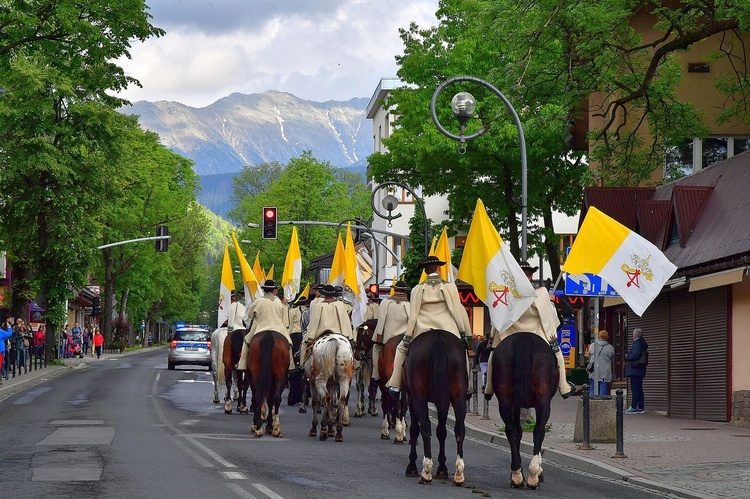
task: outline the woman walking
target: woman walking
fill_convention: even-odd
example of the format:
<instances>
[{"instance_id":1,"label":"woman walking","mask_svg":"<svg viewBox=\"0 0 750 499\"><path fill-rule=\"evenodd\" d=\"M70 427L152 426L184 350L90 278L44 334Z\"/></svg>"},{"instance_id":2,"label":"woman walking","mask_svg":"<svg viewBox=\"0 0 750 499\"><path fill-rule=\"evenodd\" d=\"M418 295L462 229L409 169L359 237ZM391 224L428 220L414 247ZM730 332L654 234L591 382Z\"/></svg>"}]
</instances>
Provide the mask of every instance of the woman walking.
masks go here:
<instances>
[{"instance_id":1,"label":"woman walking","mask_svg":"<svg viewBox=\"0 0 750 499\"><path fill-rule=\"evenodd\" d=\"M589 392L591 397L610 398L610 384L612 380L612 369L614 354L614 348L609 342L609 333L605 330L601 330L598 335L598 339L590 345L589 352L590 360L586 370L589 372Z\"/></svg>"}]
</instances>

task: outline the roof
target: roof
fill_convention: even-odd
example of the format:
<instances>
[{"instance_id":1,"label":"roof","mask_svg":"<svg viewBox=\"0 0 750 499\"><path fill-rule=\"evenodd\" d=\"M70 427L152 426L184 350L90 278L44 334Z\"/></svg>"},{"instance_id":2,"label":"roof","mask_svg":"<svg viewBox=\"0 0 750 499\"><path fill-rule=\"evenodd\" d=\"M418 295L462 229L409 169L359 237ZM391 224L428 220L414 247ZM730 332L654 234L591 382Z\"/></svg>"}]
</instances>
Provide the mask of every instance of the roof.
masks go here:
<instances>
[{"instance_id":1,"label":"roof","mask_svg":"<svg viewBox=\"0 0 750 499\"><path fill-rule=\"evenodd\" d=\"M693 275L746 265L750 262L750 151L736 155L693 174L656 188L586 188L581 221L588 207L594 206L640 234L663 250L666 257L679 268L678 274ZM670 242L671 236L676 228L679 242Z\"/></svg>"}]
</instances>

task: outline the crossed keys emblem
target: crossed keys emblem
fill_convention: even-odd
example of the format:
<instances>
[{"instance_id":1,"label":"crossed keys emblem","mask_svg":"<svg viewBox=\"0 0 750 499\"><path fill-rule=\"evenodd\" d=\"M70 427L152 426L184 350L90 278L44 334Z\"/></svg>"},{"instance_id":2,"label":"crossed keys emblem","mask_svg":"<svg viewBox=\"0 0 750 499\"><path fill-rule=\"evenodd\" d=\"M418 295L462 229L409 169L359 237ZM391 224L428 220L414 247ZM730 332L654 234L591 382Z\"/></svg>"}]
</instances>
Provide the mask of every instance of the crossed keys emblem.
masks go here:
<instances>
[{"instance_id":1,"label":"crossed keys emblem","mask_svg":"<svg viewBox=\"0 0 750 499\"><path fill-rule=\"evenodd\" d=\"M494 295L495 299L491 307L495 308L498 304L502 304L508 307L508 309L512 309L512 305L508 300L508 292L514 297L517 298L521 297L517 290L515 279L511 273L507 271L501 271L500 275L507 284L498 284L494 281L491 281L488 286L489 291Z\"/></svg>"},{"instance_id":2,"label":"crossed keys emblem","mask_svg":"<svg viewBox=\"0 0 750 499\"><path fill-rule=\"evenodd\" d=\"M653 271L649 266L651 254L644 259L635 254L631 254L631 260L634 265L634 268L624 263L621 268L627 276L628 280L626 284L627 287L635 286L635 287L640 289L640 276L642 275L646 280L651 281L653 277Z\"/></svg>"}]
</instances>

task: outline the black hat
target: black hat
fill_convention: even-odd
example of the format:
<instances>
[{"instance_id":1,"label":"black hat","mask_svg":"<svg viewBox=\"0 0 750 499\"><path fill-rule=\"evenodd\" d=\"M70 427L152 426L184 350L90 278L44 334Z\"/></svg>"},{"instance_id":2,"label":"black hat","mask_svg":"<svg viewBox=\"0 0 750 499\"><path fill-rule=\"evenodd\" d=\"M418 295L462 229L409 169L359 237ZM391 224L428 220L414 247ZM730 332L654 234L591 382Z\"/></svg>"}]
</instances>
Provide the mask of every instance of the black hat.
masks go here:
<instances>
[{"instance_id":1,"label":"black hat","mask_svg":"<svg viewBox=\"0 0 750 499\"><path fill-rule=\"evenodd\" d=\"M526 273L532 273L532 274L538 270L538 266L534 266L532 267L530 263L528 261L524 260L520 262L520 266L522 270Z\"/></svg>"},{"instance_id":2,"label":"black hat","mask_svg":"<svg viewBox=\"0 0 750 499\"><path fill-rule=\"evenodd\" d=\"M335 287L331 285L324 285L320 290L321 294L322 294L327 297L333 297L337 296L337 292L336 287Z\"/></svg>"},{"instance_id":3,"label":"black hat","mask_svg":"<svg viewBox=\"0 0 750 499\"><path fill-rule=\"evenodd\" d=\"M299 296L293 304L294 307L306 305L308 303L308 299L307 296L302 295L304 296Z\"/></svg>"},{"instance_id":4,"label":"black hat","mask_svg":"<svg viewBox=\"0 0 750 499\"><path fill-rule=\"evenodd\" d=\"M397 280L396 283L391 286L391 288L398 292L407 292L411 289L407 284L406 282L402 280Z\"/></svg>"},{"instance_id":5,"label":"black hat","mask_svg":"<svg viewBox=\"0 0 750 499\"><path fill-rule=\"evenodd\" d=\"M341 286L335 286L335 288L336 296L340 296L343 294L344 288Z\"/></svg>"},{"instance_id":6,"label":"black hat","mask_svg":"<svg viewBox=\"0 0 750 499\"><path fill-rule=\"evenodd\" d=\"M417 267L422 268L429 265L433 265L442 266L446 264L446 262L441 260L437 257L433 255L430 255L425 258Z\"/></svg>"},{"instance_id":7,"label":"black hat","mask_svg":"<svg viewBox=\"0 0 750 499\"><path fill-rule=\"evenodd\" d=\"M272 291L277 288L275 281L271 279L267 279L262 285L261 288L265 291Z\"/></svg>"}]
</instances>

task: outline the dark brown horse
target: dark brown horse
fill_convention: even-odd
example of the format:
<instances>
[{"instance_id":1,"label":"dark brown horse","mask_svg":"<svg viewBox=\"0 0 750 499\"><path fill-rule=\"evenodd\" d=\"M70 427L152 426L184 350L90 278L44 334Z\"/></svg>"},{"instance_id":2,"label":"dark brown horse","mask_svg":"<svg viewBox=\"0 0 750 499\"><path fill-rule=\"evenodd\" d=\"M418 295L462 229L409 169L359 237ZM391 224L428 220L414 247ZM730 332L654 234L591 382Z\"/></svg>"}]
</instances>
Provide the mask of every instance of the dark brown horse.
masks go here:
<instances>
[{"instance_id":1,"label":"dark brown horse","mask_svg":"<svg viewBox=\"0 0 750 499\"><path fill-rule=\"evenodd\" d=\"M239 329L227 333L222 350L222 360L226 389L226 393L229 394L233 381L236 385L237 401L237 411L242 414L247 414L248 412L246 397L249 386L248 372L236 369L236 367L240 359L244 337L247 333L247 329ZM232 412L231 407L231 401L227 400L225 403L225 412L228 414Z\"/></svg>"},{"instance_id":2,"label":"dark brown horse","mask_svg":"<svg viewBox=\"0 0 750 499\"><path fill-rule=\"evenodd\" d=\"M259 438L263 435L261 410L264 404L268 407L269 414L266 420L266 432L278 438L282 436L279 421L279 408L287 380L287 371L290 363L289 354L289 344L286 338L281 333L274 331L262 331L254 334L249 345L249 353L247 362L252 390L252 396L253 424L250 431Z\"/></svg>"},{"instance_id":3,"label":"dark brown horse","mask_svg":"<svg viewBox=\"0 0 750 499\"><path fill-rule=\"evenodd\" d=\"M431 440L431 424L427 402L433 402L437 411L437 424L436 433L439 443L438 466L435 476L440 479L448 479L448 470L446 465L445 444L447 433L446 425L449 409L452 407L455 418L454 432L457 446L456 468L453 483L458 486L463 485L465 479L464 475L463 444L465 435L466 397L468 382L465 347L457 336L447 331L435 330L420 334L412 340L405 364L405 384L411 418L409 463L406 470L406 476L420 476L419 484L430 484L433 477L432 470L433 466ZM419 474L416 463L417 453L416 449L417 439L421 434L424 450L423 469Z\"/></svg>"},{"instance_id":4,"label":"dark brown horse","mask_svg":"<svg viewBox=\"0 0 750 499\"><path fill-rule=\"evenodd\" d=\"M377 319L371 319L357 328L357 332L354 349L354 359L360 363L355 372L355 382L358 394L356 407L354 417L360 417L365 414L365 395L367 392L367 412L373 416L378 416L376 405L377 387L371 383L372 369L372 350L374 343L371 339L377 325Z\"/></svg>"},{"instance_id":5,"label":"dark brown horse","mask_svg":"<svg viewBox=\"0 0 750 499\"><path fill-rule=\"evenodd\" d=\"M550 402L556 391L557 381L557 362L549 344L536 334L523 332L512 334L499 343L492 356L492 384L494 392L498 396L500 414L505 424L505 431L511 451L511 487L523 487L524 476L521 467L520 445L522 436L521 408L534 407L536 414L536 423L533 431L534 441L534 449L529 469L528 488L538 488L542 473L542 462L541 449L545 434L545 428L550 416Z\"/></svg>"},{"instance_id":6,"label":"dark brown horse","mask_svg":"<svg viewBox=\"0 0 750 499\"><path fill-rule=\"evenodd\" d=\"M406 391L401 391L399 399L395 400L387 391L386 384L392 374L396 349L401 340L404 335L400 335L390 338L384 345L378 363L378 371L380 375L381 406L383 413L383 419L381 427L381 439L387 440L390 438L389 429L396 429L396 435L393 440L395 444L402 444L405 438L406 425L405 420L405 416L407 408Z\"/></svg>"}]
</instances>

